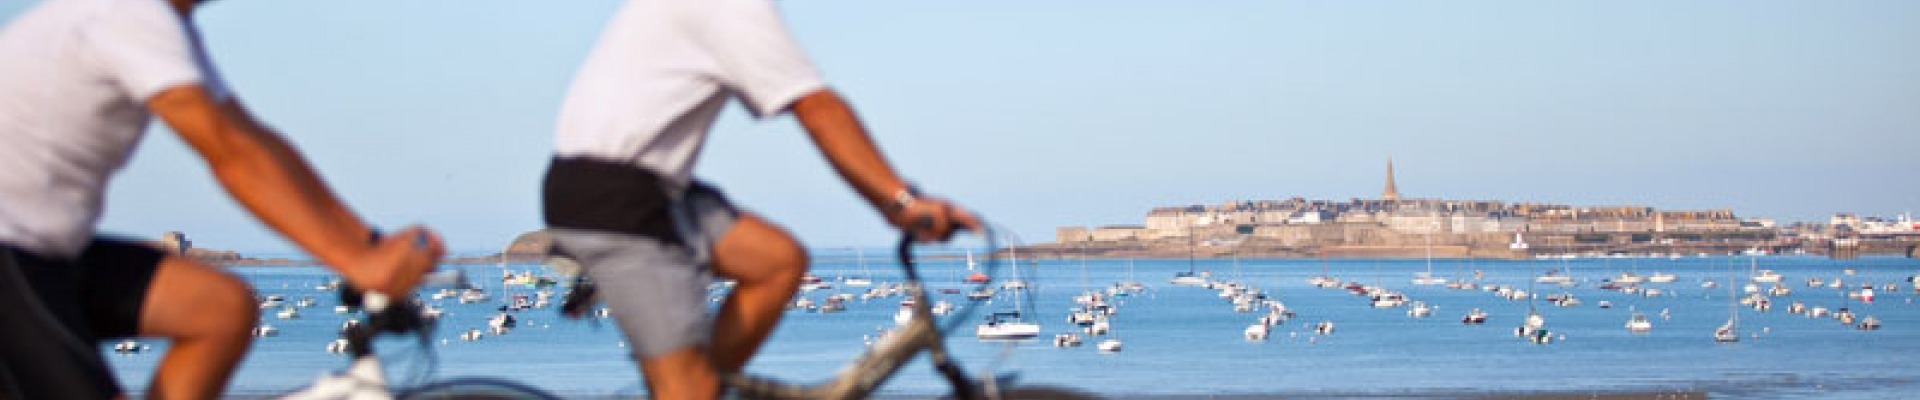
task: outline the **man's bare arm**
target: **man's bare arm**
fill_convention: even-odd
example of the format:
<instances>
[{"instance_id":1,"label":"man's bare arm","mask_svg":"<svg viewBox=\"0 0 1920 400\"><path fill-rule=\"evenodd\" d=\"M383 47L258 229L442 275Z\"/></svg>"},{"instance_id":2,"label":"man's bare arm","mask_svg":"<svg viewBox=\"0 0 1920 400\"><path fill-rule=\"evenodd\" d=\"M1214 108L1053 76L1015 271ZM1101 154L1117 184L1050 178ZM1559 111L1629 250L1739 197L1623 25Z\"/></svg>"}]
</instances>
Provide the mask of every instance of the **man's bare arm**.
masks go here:
<instances>
[{"instance_id":1,"label":"man's bare arm","mask_svg":"<svg viewBox=\"0 0 1920 400\"><path fill-rule=\"evenodd\" d=\"M236 101L217 101L197 84L172 87L150 98L146 104L204 159L227 192L257 217L362 288L396 294L409 292L442 252L436 237L428 245L416 250L411 237L426 232L406 232L379 243L368 243L373 230L340 202L297 151L274 132L255 121Z\"/></svg>"},{"instance_id":2,"label":"man's bare arm","mask_svg":"<svg viewBox=\"0 0 1920 400\"><path fill-rule=\"evenodd\" d=\"M794 102L790 109L809 133L811 138L839 175L882 214L889 222L903 230L915 233L921 240L933 240L946 237L956 228L981 230L980 222L971 214L948 202L938 199L918 199L897 210L896 196L909 188L882 155L851 107L832 90L820 90L807 95Z\"/></svg>"}]
</instances>

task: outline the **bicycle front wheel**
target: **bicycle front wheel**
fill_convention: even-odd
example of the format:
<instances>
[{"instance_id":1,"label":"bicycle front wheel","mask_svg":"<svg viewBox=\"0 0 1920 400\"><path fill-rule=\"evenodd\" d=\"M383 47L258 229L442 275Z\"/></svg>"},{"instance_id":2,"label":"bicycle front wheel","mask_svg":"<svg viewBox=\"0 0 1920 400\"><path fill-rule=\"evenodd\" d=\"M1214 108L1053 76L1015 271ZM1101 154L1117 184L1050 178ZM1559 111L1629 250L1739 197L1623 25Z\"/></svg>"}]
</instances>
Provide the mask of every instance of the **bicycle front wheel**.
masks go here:
<instances>
[{"instance_id":1,"label":"bicycle front wheel","mask_svg":"<svg viewBox=\"0 0 1920 400\"><path fill-rule=\"evenodd\" d=\"M557 400L558 397L526 385L504 380L480 378L469 378L442 381L412 389L400 394L397 398L403 400Z\"/></svg>"}]
</instances>

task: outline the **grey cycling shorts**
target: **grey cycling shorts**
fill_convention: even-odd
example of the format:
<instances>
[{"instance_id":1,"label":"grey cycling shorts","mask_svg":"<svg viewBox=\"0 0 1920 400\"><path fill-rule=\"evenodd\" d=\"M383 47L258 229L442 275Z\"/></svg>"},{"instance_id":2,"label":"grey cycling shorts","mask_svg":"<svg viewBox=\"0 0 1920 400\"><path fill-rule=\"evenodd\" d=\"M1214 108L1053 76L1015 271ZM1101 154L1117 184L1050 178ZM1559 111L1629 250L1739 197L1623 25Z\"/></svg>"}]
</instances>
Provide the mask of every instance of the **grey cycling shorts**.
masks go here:
<instances>
[{"instance_id":1,"label":"grey cycling shorts","mask_svg":"<svg viewBox=\"0 0 1920 400\"><path fill-rule=\"evenodd\" d=\"M624 334L634 354L642 360L707 343L712 330L707 288L712 281L712 246L736 223L738 211L718 192L704 185L694 185L667 207L680 243L642 235L601 230L551 228L555 255L574 258L599 288L599 296Z\"/></svg>"}]
</instances>

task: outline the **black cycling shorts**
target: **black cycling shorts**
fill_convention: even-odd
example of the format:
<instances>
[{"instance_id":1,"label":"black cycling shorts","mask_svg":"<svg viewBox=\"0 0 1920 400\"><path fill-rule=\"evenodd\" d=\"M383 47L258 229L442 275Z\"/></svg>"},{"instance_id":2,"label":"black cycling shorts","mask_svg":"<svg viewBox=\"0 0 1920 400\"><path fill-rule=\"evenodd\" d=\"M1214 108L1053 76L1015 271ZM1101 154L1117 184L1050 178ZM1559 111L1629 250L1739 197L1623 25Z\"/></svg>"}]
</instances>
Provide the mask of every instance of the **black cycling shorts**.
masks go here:
<instances>
[{"instance_id":1,"label":"black cycling shorts","mask_svg":"<svg viewBox=\"0 0 1920 400\"><path fill-rule=\"evenodd\" d=\"M165 254L154 248L128 241L96 238L75 261L44 257L0 244L0 357L0 399L108 399L121 392L98 348L103 340L136 335L146 293Z\"/></svg>"}]
</instances>

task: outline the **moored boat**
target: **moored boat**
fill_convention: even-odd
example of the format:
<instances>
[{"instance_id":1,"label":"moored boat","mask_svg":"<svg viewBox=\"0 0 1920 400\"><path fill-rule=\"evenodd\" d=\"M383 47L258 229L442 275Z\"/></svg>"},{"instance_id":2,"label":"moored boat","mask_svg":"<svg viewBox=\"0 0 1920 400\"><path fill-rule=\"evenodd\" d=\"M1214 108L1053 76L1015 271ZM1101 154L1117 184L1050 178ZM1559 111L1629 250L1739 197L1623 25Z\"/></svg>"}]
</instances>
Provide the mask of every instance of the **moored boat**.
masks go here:
<instances>
[{"instance_id":1,"label":"moored boat","mask_svg":"<svg viewBox=\"0 0 1920 400\"><path fill-rule=\"evenodd\" d=\"M1645 315L1640 313L1633 313L1625 326L1630 331L1636 333L1644 333L1649 331L1652 329L1652 325Z\"/></svg>"},{"instance_id":2,"label":"moored boat","mask_svg":"<svg viewBox=\"0 0 1920 400\"><path fill-rule=\"evenodd\" d=\"M1481 324L1485 322L1488 316L1486 312L1478 308L1474 308L1467 313L1462 319L1462 323L1467 324Z\"/></svg>"},{"instance_id":3,"label":"moored boat","mask_svg":"<svg viewBox=\"0 0 1920 400\"><path fill-rule=\"evenodd\" d=\"M142 353L150 349L150 346L133 339L126 339L114 345L113 350L115 353L128 354Z\"/></svg>"},{"instance_id":4,"label":"moored boat","mask_svg":"<svg viewBox=\"0 0 1920 400\"><path fill-rule=\"evenodd\" d=\"M988 322L977 326L975 333L978 338L984 340L1013 340L1034 338L1039 334L1040 325L1036 323L1020 321L1020 312L997 312L989 315Z\"/></svg>"},{"instance_id":5,"label":"moored boat","mask_svg":"<svg viewBox=\"0 0 1920 400\"><path fill-rule=\"evenodd\" d=\"M1650 283L1671 283L1677 280L1677 275L1670 273L1656 272L1649 275L1645 280Z\"/></svg>"}]
</instances>

